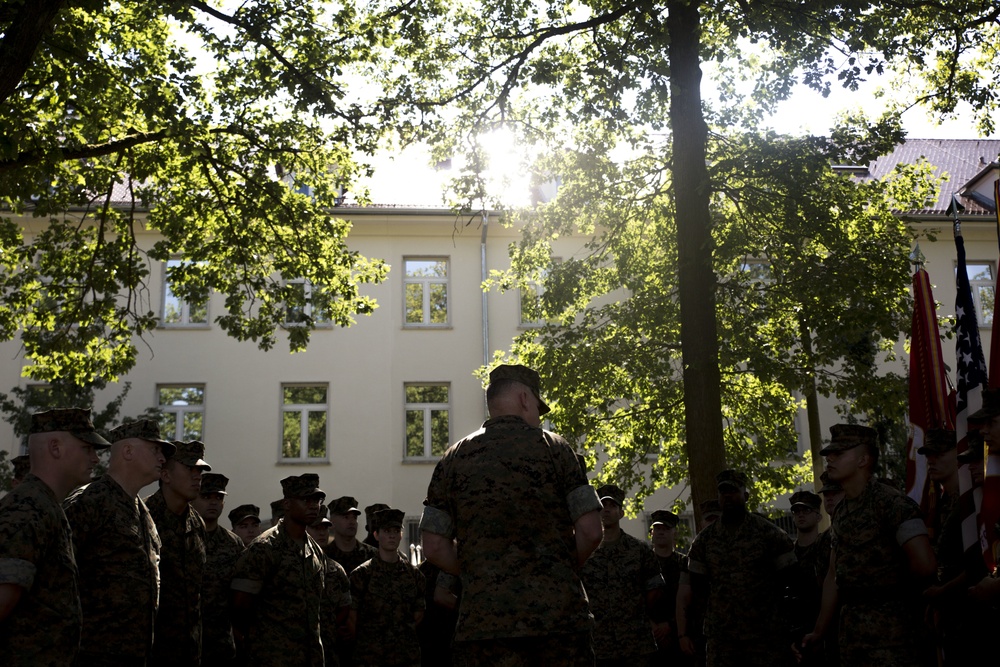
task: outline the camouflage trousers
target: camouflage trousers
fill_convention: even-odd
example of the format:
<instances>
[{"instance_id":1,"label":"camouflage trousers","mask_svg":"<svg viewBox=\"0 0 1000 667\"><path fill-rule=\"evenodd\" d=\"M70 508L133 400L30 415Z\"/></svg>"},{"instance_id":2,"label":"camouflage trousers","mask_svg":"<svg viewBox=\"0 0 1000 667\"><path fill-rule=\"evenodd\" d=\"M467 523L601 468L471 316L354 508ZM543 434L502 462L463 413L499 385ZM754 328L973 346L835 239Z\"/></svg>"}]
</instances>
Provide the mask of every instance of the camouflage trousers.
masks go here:
<instances>
[{"instance_id":1,"label":"camouflage trousers","mask_svg":"<svg viewBox=\"0 0 1000 667\"><path fill-rule=\"evenodd\" d=\"M708 667L791 667L794 663L794 658L790 648L791 644L776 637L760 638L748 640L734 640L710 637L707 641L706 648L706 663Z\"/></svg>"},{"instance_id":2,"label":"camouflage trousers","mask_svg":"<svg viewBox=\"0 0 1000 667\"><path fill-rule=\"evenodd\" d=\"M838 642L841 664L853 667L921 667L931 663L930 648L920 635L920 619L917 615L922 607L910 601L897 600L845 603L841 609Z\"/></svg>"},{"instance_id":3,"label":"camouflage trousers","mask_svg":"<svg viewBox=\"0 0 1000 667\"><path fill-rule=\"evenodd\" d=\"M533 637L502 638L487 640L455 642L453 652L453 667L594 667L595 659L590 631L587 632Z\"/></svg>"}]
</instances>

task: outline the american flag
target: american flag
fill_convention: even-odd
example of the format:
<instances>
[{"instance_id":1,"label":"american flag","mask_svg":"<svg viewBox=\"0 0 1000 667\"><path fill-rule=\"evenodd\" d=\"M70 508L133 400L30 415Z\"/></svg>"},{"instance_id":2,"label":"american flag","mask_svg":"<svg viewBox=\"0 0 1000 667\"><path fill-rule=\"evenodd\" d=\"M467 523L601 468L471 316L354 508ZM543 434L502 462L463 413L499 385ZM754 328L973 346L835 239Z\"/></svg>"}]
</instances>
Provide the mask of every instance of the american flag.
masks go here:
<instances>
[{"instance_id":1,"label":"american flag","mask_svg":"<svg viewBox=\"0 0 1000 667\"><path fill-rule=\"evenodd\" d=\"M982 391L987 385L987 368L981 343L975 307L966 267L966 256L959 215L964 209L953 194L948 213L954 215L954 233L957 251L956 341L957 367L958 373L956 407L956 435L959 454L968 448L968 416L982 407ZM962 514L962 527L963 545L969 562L983 562L984 552L989 546L983 543L985 535L979 516L979 507L981 503L981 488L973 489L972 480L968 464L962 464L959 469L959 508Z\"/></svg>"}]
</instances>

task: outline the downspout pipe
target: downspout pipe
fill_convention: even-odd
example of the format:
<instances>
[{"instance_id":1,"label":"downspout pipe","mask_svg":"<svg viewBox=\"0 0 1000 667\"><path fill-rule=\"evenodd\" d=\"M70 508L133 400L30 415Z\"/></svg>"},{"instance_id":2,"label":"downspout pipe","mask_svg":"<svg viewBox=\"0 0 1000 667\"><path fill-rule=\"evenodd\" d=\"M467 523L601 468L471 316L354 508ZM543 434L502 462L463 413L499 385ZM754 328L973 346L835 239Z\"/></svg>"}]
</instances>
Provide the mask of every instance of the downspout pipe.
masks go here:
<instances>
[{"instance_id":1,"label":"downspout pipe","mask_svg":"<svg viewBox=\"0 0 1000 667\"><path fill-rule=\"evenodd\" d=\"M491 360L490 356L489 331L488 290L482 289L482 329L483 351L483 366L488 366ZM487 239L489 219L489 212L484 209L481 214L482 218L481 245L480 249L481 255L481 286L485 284L488 278L487 257ZM484 413L488 419L488 412L485 401L485 393L484 395Z\"/></svg>"}]
</instances>

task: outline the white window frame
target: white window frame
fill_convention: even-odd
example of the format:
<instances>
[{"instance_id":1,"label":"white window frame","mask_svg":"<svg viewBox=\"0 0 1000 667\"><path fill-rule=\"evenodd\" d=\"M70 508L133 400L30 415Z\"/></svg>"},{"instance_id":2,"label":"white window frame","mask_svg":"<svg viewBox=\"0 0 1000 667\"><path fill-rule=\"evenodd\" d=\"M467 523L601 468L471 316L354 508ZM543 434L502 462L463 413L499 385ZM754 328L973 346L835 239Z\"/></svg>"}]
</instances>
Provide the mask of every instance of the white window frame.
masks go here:
<instances>
[{"instance_id":1,"label":"white window frame","mask_svg":"<svg viewBox=\"0 0 1000 667\"><path fill-rule=\"evenodd\" d=\"M279 461L283 463L328 463L330 454L331 422L330 399L330 384L325 382L291 382L281 383L279 399L281 410L279 422ZM308 446L308 416L310 412L324 412L326 416L326 422L324 438L324 455L320 457L309 457ZM285 457L284 452L284 417L287 412L300 412L300 432L299 457ZM326 393L326 403L292 404L286 404L284 400L285 388L304 387L324 388Z\"/></svg>"},{"instance_id":2,"label":"white window frame","mask_svg":"<svg viewBox=\"0 0 1000 667\"><path fill-rule=\"evenodd\" d=\"M966 265L967 273L970 266L987 266L990 272L990 279L985 279L975 280L970 277L970 288L976 309L977 321L980 328L991 328L996 315L995 313L991 316L990 321L986 322L984 318L985 311L983 305L983 296L982 291L987 289L992 291L996 289L996 262L987 260L967 260ZM991 309L994 303L989 303Z\"/></svg>"},{"instance_id":3,"label":"white window frame","mask_svg":"<svg viewBox=\"0 0 1000 667\"><path fill-rule=\"evenodd\" d=\"M403 256L403 293L402 297L403 319L403 327L408 328L446 328L451 326L451 316L452 312L450 280L451 276L451 261L449 256ZM445 301L446 321L442 323L430 323L430 286L443 283L445 292ZM407 274L407 263L411 261L425 261L444 262L446 275L442 278L437 276L418 276L412 277ZM422 312L423 316L421 322L408 322L407 317L407 294L408 286L414 284L421 285L422 303Z\"/></svg>"},{"instance_id":4,"label":"white window frame","mask_svg":"<svg viewBox=\"0 0 1000 667\"><path fill-rule=\"evenodd\" d=\"M303 307L303 313L305 317L312 317L313 307L312 303L308 301L312 295L313 286L311 282L306 279L288 279L285 285L298 284L303 285L304 296L307 302ZM288 319L289 306L285 305L285 315L283 319L283 324L286 328L304 326L304 322L293 322ZM332 327L332 321L328 318L317 319L313 322L315 327Z\"/></svg>"},{"instance_id":5,"label":"white window frame","mask_svg":"<svg viewBox=\"0 0 1000 667\"><path fill-rule=\"evenodd\" d=\"M167 270L172 263L178 263L182 261L182 257L176 256L170 258L162 264L162 281L160 319L158 326L168 328L209 328L211 320L210 311L210 298L205 300L205 322L191 322L190 303L172 293ZM166 322L166 313L168 294L172 296L180 305L180 322Z\"/></svg>"},{"instance_id":6,"label":"white window frame","mask_svg":"<svg viewBox=\"0 0 1000 667\"><path fill-rule=\"evenodd\" d=\"M204 440L205 436L207 416L205 408L207 399L206 386L202 383L162 383L156 385L156 402L158 410L162 413L174 415L174 440L187 440L184 430L184 415L191 413L201 413L201 439ZM161 403L161 397L160 393L162 389L200 389L202 400L201 404L169 405ZM162 434L164 439L168 439L166 434Z\"/></svg>"},{"instance_id":7,"label":"white window frame","mask_svg":"<svg viewBox=\"0 0 1000 667\"><path fill-rule=\"evenodd\" d=\"M445 449L451 444L452 415L451 400L452 395L450 382L405 382L404 386L403 437L403 455L404 461L415 461L422 462L439 460L441 456L433 454L432 411L445 410L448 415L448 434ZM423 454L419 456L410 456L408 451L407 430L407 412L422 410L424 417L423 421L424 431L424 445ZM406 390L410 387L445 387L448 393L448 403L411 403L406 400Z\"/></svg>"}]
</instances>

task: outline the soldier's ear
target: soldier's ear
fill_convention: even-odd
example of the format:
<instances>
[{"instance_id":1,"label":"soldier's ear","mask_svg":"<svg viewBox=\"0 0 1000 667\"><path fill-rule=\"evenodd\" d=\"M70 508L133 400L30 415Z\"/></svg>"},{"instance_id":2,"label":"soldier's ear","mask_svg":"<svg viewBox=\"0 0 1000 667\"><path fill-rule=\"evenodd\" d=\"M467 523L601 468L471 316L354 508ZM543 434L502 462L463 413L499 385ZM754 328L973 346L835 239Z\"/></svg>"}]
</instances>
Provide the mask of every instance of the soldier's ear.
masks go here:
<instances>
[{"instance_id":1,"label":"soldier's ear","mask_svg":"<svg viewBox=\"0 0 1000 667\"><path fill-rule=\"evenodd\" d=\"M52 458L57 459L61 458L62 451L61 448L63 444L62 439L55 435L51 435L45 442L45 449Z\"/></svg>"}]
</instances>

